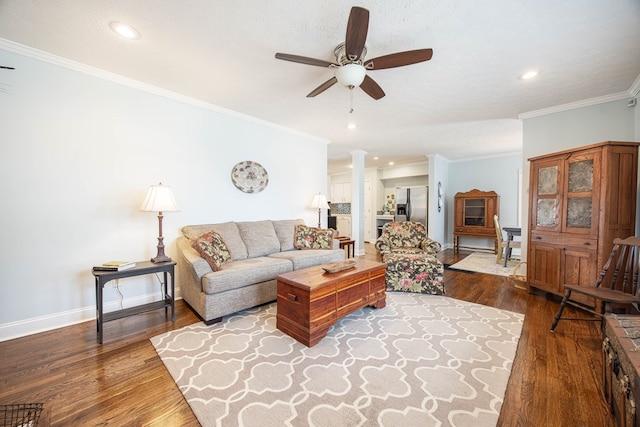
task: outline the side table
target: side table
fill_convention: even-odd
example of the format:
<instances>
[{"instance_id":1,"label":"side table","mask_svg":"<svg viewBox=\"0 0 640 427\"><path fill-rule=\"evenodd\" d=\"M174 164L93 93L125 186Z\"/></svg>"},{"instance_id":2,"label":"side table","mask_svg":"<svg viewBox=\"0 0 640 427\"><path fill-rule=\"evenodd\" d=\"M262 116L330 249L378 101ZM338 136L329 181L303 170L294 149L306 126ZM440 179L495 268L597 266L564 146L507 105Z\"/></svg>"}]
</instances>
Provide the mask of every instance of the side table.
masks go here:
<instances>
[{"instance_id":1,"label":"side table","mask_svg":"<svg viewBox=\"0 0 640 427\"><path fill-rule=\"evenodd\" d=\"M95 278L97 325L98 342L102 345L103 339L103 323L109 321L161 308L165 308L165 315L168 314L167 310L171 306L171 321L175 323L175 279L174 268L177 262L171 261L157 264L149 261L138 261L135 267L119 271L92 271ZM117 279L157 273L163 273L163 293L162 300L111 312L103 313L103 294L104 286L110 281ZM169 293L168 275L171 276L170 292Z\"/></svg>"},{"instance_id":2,"label":"side table","mask_svg":"<svg viewBox=\"0 0 640 427\"><path fill-rule=\"evenodd\" d=\"M355 255L355 242L354 240L349 238L350 237L338 237L339 242L339 246L340 248L345 250L346 258L353 258Z\"/></svg>"}]
</instances>

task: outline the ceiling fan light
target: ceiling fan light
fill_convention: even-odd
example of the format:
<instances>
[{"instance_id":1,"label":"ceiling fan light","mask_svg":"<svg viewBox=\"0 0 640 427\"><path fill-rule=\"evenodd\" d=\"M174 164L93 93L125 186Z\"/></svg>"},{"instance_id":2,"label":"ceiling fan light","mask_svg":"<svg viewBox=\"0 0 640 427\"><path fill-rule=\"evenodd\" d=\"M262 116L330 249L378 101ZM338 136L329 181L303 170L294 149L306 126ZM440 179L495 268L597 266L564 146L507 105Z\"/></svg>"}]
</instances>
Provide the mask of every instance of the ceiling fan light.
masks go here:
<instances>
[{"instance_id":1,"label":"ceiling fan light","mask_svg":"<svg viewBox=\"0 0 640 427\"><path fill-rule=\"evenodd\" d=\"M364 66L358 64L350 63L337 68L335 76L340 84L348 88L358 87L362 83L364 79L366 74L366 70Z\"/></svg>"}]
</instances>

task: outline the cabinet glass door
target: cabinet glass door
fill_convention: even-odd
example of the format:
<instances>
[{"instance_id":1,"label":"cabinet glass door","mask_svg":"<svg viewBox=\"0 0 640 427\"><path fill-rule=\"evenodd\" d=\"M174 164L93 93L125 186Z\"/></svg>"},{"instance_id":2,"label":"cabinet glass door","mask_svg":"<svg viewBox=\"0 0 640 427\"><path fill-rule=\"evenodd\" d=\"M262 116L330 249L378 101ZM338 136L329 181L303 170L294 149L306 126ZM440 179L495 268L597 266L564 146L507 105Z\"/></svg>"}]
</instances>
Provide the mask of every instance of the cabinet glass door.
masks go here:
<instances>
[{"instance_id":1,"label":"cabinet glass door","mask_svg":"<svg viewBox=\"0 0 640 427\"><path fill-rule=\"evenodd\" d=\"M464 210L464 226L475 226L484 227L485 225L486 211L486 203L485 199L466 199L464 202L465 205Z\"/></svg>"},{"instance_id":2,"label":"cabinet glass door","mask_svg":"<svg viewBox=\"0 0 640 427\"><path fill-rule=\"evenodd\" d=\"M566 183L566 195L565 199L566 207L563 213L563 231L577 234L588 235L594 233L598 228L599 199L600 195L599 186L600 180L601 154L597 152L586 152L579 155L574 155L567 159L565 175Z\"/></svg>"},{"instance_id":3,"label":"cabinet glass door","mask_svg":"<svg viewBox=\"0 0 640 427\"><path fill-rule=\"evenodd\" d=\"M558 216L559 172L559 168L556 164L552 166L542 167L538 170L537 181L537 197L538 195L536 210L536 225L544 227L556 227L558 224Z\"/></svg>"},{"instance_id":4,"label":"cabinet glass door","mask_svg":"<svg viewBox=\"0 0 640 427\"><path fill-rule=\"evenodd\" d=\"M590 228L592 221L592 198L591 193L593 189L594 163L594 159L590 159L569 163L568 174L567 220L567 227L576 228Z\"/></svg>"}]
</instances>

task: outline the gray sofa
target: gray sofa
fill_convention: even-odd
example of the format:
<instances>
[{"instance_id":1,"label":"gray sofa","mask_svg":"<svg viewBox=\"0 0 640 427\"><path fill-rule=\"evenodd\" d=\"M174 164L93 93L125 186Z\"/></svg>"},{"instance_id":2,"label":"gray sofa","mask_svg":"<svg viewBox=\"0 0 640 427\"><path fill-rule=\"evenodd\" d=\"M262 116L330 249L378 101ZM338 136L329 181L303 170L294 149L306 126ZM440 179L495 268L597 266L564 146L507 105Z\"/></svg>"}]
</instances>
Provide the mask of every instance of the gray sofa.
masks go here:
<instances>
[{"instance_id":1,"label":"gray sofa","mask_svg":"<svg viewBox=\"0 0 640 427\"><path fill-rule=\"evenodd\" d=\"M345 255L336 238L333 243L333 249L308 249L302 250L294 248L294 232L297 224L305 225L302 219L292 220L233 222L185 226L181 230L182 236L177 239L178 259L177 273L183 299L208 324L219 322L223 316L276 300L276 275L317 265L342 260ZM221 270L215 272L209 264L191 245L191 240L214 229L221 236L232 255L232 261L222 266Z\"/></svg>"}]
</instances>

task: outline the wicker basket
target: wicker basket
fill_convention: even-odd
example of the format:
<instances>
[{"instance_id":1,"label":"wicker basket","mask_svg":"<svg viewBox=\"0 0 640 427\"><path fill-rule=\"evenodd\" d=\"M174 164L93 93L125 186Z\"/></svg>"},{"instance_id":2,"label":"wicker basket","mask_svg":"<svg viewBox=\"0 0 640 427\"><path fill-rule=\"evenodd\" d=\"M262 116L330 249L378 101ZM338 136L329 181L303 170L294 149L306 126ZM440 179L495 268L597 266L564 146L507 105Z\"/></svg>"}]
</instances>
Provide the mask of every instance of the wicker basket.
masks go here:
<instances>
[{"instance_id":1,"label":"wicker basket","mask_svg":"<svg viewBox=\"0 0 640 427\"><path fill-rule=\"evenodd\" d=\"M43 408L43 403L26 403L24 404L18 404L0 405L0 427L33 427L38 425Z\"/></svg>"}]
</instances>

